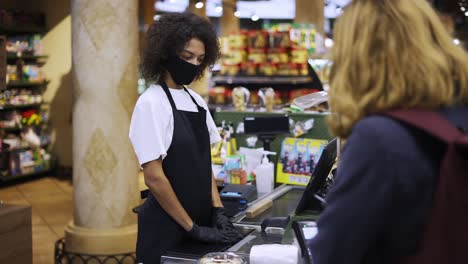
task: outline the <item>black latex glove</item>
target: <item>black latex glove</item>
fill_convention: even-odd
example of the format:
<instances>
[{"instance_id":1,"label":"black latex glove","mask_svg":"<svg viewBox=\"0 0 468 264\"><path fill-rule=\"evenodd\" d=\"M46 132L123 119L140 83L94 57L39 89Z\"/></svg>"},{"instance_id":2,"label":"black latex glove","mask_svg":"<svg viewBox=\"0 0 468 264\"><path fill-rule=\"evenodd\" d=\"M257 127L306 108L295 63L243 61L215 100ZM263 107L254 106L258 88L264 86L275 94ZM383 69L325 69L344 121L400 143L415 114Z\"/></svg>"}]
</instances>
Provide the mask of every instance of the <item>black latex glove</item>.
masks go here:
<instances>
[{"instance_id":1,"label":"black latex glove","mask_svg":"<svg viewBox=\"0 0 468 264\"><path fill-rule=\"evenodd\" d=\"M218 228L223 229L223 227L227 227L232 226L232 224L229 219L225 214L225 211L223 207L213 207L212 210L212 223L213 227L217 227Z\"/></svg>"},{"instance_id":2,"label":"black latex glove","mask_svg":"<svg viewBox=\"0 0 468 264\"><path fill-rule=\"evenodd\" d=\"M242 236L239 232L234 226L229 219L225 214L225 211L223 207L213 207L212 210L212 220L213 226L221 230L222 232L231 237L236 241L242 238Z\"/></svg>"},{"instance_id":3,"label":"black latex glove","mask_svg":"<svg viewBox=\"0 0 468 264\"><path fill-rule=\"evenodd\" d=\"M210 243L229 243L236 242L237 240L233 235L227 232L222 232L222 230L220 230L214 227L207 227L199 226L194 223L192 228L188 233L189 236L194 239L197 240Z\"/></svg>"}]
</instances>

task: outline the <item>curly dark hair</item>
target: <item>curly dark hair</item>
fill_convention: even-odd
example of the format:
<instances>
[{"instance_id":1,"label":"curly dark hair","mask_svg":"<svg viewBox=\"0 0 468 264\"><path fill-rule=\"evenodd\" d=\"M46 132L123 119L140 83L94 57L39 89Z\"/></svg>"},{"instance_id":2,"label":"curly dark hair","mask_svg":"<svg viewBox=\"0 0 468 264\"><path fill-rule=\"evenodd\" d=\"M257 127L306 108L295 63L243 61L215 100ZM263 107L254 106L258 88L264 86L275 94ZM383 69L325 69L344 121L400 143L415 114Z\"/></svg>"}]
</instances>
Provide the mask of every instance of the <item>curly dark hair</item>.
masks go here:
<instances>
[{"instance_id":1,"label":"curly dark hair","mask_svg":"<svg viewBox=\"0 0 468 264\"><path fill-rule=\"evenodd\" d=\"M166 71L165 67L171 55L180 53L188 42L194 37L204 43L205 49L205 54L203 62L201 64L202 69L195 79L201 78L204 69L213 65L219 57L220 53L220 49L218 39L211 23L206 19L191 13L172 13L161 15L149 28L146 34L146 41L141 60L140 68L143 78L150 83L157 83L163 78Z\"/></svg>"}]
</instances>

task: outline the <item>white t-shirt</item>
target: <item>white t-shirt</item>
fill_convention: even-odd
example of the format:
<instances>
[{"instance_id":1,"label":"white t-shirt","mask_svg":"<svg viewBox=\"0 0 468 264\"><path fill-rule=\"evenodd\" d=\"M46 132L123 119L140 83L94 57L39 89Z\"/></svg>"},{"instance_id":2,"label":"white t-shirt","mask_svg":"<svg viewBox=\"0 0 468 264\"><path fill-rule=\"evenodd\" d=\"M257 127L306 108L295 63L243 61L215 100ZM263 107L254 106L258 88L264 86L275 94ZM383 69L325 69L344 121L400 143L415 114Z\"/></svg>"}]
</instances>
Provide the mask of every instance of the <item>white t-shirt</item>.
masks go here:
<instances>
[{"instance_id":1,"label":"white t-shirt","mask_svg":"<svg viewBox=\"0 0 468 264\"><path fill-rule=\"evenodd\" d=\"M158 85L151 85L139 98L134 109L130 125L129 136L134 149L140 164L141 165L147 162L160 158L164 159L171 144L173 135L174 125L173 113L170 103L162 87ZM177 109L184 111L198 112L197 107L184 89L169 89ZM221 138L204 100L197 93L190 89L187 89L199 105L206 109L206 123L210 137L210 144L218 142Z\"/></svg>"}]
</instances>

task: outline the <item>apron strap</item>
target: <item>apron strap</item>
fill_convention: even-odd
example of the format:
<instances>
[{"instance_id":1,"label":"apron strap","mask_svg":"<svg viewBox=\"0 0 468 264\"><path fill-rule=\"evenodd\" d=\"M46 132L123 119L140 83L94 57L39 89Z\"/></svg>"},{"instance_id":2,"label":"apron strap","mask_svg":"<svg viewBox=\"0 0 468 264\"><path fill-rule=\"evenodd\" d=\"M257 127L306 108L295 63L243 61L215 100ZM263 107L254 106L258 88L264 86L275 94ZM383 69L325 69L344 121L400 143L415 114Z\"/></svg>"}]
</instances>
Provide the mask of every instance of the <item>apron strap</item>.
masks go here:
<instances>
[{"instance_id":1,"label":"apron strap","mask_svg":"<svg viewBox=\"0 0 468 264\"><path fill-rule=\"evenodd\" d=\"M199 106L195 99L194 99L190 93L184 85L184 88L183 88L189 95L193 102L197 107L199 111L200 112L202 111L200 111L201 109L205 110L203 107Z\"/></svg>"},{"instance_id":2,"label":"apron strap","mask_svg":"<svg viewBox=\"0 0 468 264\"><path fill-rule=\"evenodd\" d=\"M173 110L177 110L177 109L171 94L167 85L164 81L161 81L160 83L169 100L171 105L173 109Z\"/></svg>"}]
</instances>

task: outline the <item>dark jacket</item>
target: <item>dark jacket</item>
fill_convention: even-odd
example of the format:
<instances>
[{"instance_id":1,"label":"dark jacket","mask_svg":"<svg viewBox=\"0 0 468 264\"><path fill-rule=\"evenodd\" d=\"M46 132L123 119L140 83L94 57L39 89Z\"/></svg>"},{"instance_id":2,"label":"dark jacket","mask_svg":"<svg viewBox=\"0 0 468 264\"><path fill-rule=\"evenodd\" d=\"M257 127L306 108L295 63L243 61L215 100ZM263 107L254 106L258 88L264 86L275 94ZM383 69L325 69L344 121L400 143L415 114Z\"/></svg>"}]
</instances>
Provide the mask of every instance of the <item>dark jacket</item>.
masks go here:
<instances>
[{"instance_id":1,"label":"dark jacket","mask_svg":"<svg viewBox=\"0 0 468 264\"><path fill-rule=\"evenodd\" d=\"M383 116L371 116L358 121L343 150L334 184L326 198L327 206L318 222L318 233L312 242L311 252L315 264L394 263L402 257L415 253L422 235L423 227L428 218L432 204L432 198L441 160L445 146L425 133ZM451 123L468 131L468 106L441 110Z\"/></svg>"}]
</instances>

